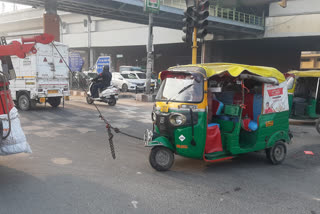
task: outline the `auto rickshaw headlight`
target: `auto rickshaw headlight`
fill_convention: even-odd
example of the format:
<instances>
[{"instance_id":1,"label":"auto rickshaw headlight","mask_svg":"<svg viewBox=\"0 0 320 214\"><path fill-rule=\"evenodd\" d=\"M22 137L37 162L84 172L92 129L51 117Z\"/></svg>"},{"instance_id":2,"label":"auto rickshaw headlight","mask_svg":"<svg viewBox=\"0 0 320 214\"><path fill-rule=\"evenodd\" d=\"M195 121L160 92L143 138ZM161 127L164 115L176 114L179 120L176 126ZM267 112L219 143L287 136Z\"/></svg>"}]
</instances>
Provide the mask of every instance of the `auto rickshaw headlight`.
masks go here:
<instances>
[{"instance_id":1,"label":"auto rickshaw headlight","mask_svg":"<svg viewBox=\"0 0 320 214\"><path fill-rule=\"evenodd\" d=\"M186 122L186 116L183 115L178 113L173 113L175 114L170 115L169 119L170 123L174 126L180 126L185 124Z\"/></svg>"},{"instance_id":2,"label":"auto rickshaw headlight","mask_svg":"<svg viewBox=\"0 0 320 214\"><path fill-rule=\"evenodd\" d=\"M155 122L156 120L156 113L154 112L152 112L151 117L152 121Z\"/></svg>"}]
</instances>

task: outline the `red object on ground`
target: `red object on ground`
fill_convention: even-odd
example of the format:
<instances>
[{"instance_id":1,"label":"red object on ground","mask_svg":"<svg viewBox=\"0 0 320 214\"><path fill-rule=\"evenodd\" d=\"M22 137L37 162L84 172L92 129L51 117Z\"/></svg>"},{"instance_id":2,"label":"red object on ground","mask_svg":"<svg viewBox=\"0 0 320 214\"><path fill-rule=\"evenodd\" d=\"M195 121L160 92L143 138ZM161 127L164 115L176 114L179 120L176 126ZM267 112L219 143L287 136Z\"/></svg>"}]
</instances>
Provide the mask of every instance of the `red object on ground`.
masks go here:
<instances>
[{"instance_id":1,"label":"red object on ground","mask_svg":"<svg viewBox=\"0 0 320 214\"><path fill-rule=\"evenodd\" d=\"M303 152L307 155L313 155L315 154L311 151L305 151Z\"/></svg>"},{"instance_id":2,"label":"red object on ground","mask_svg":"<svg viewBox=\"0 0 320 214\"><path fill-rule=\"evenodd\" d=\"M216 125L207 128L207 135L205 149L205 154L206 154L223 151L221 139L221 135L220 130L218 125Z\"/></svg>"},{"instance_id":3,"label":"red object on ground","mask_svg":"<svg viewBox=\"0 0 320 214\"><path fill-rule=\"evenodd\" d=\"M2 114L6 114L11 111L11 110L14 106L13 100L12 99L10 90L7 90L6 92L6 96L5 96L5 92L4 91L0 91L0 115ZM6 103L7 101L8 108L6 107ZM7 100L5 102L5 97L6 97Z\"/></svg>"}]
</instances>

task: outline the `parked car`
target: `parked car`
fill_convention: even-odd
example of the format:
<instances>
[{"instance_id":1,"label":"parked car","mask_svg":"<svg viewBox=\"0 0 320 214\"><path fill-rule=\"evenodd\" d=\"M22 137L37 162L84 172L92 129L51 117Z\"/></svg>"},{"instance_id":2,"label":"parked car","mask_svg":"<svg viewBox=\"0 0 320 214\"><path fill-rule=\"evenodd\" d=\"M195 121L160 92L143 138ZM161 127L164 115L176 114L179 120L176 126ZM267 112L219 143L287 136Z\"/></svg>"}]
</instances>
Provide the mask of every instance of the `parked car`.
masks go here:
<instances>
[{"instance_id":1,"label":"parked car","mask_svg":"<svg viewBox=\"0 0 320 214\"><path fill-rule=\"evenodd\" d=\"M133 91L140 91L144 90L145 81L143 80L138 79L134 74L128 74L126 73L124 74L116 72L113 72L112 75L112 85L113 85L119 88L122 92Z\"/></svg>"},{"instance_id":2,"label":"parked car","mask_svg":"<svg viewBox=\"0 0 320 214\"><path fill-rule=\"evenodd\" d=\"M146 73L145 73L141 71L122 71L121 74L133 75L134 76L138 79L141 80L143 80L144 84L144 90L146 86ZM154 79L151 79L151 85L150 85L152 89L153 90L154 90L156 86L156 82L158 82Z\"/></svg>"},{"instance_id":3,"label":"parked car","mask_svg":"<svg viewBox=\"0 0 320 214\"><path fill-rule=\"evenodd\" d=\"M141 67L133 66L120 66L119 68L119 72L122 73L124 71L143 71Z\"/></svg>"}]
</instances>

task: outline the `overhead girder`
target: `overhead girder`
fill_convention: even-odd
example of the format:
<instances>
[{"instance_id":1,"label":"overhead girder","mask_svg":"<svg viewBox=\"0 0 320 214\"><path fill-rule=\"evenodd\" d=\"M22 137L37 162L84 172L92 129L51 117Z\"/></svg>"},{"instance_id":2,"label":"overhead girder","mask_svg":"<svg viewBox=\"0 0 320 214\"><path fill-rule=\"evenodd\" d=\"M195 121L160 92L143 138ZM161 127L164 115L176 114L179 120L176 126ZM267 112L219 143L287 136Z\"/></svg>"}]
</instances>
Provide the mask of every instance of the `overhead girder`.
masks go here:
<instances>
[{"instance_id":1,"label":"overhead girder","mask_svg":"<svg viewBox=\"0 0 320 214\"><path fill-rule=\"evenodd\" d=\"M99 17L143 24L148 24L148 15L143 12L143 2L138 0L86 0L57 0L57 10ZM217 33L229 35L231 33L236 34L256 36L264 32L264 27L242 23L217 17L210 16L208 19L209 23L208 30L209 33ZM161 6L161 10L158 14L154 16L154 25L157 26L175 29L181 29L183 25L182 21L183 17L183 12L181 9L164 6ZM42 7L44 8L46 0L5 0L3 1L28 5L35 7Z\"/></svg>"}]
</instances>

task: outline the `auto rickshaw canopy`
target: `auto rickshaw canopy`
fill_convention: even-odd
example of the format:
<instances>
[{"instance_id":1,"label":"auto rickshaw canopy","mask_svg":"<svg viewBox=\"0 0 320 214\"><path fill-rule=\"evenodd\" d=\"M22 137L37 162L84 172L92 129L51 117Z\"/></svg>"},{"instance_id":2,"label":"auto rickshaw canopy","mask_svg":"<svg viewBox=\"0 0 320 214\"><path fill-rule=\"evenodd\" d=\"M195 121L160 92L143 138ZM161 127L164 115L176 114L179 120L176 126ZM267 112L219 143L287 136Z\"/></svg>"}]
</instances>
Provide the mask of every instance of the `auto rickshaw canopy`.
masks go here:
<instances>
[{"instance_id":1,"label":"auto rickshaw canopy","mask_svg":"<svg viewBox=\"0 0 320 214\"><path fill-rule=\"evenodd\" d=\"M313 70L301 71L293 70L295 71L291 71L287 73L292 74L298 77L320 77L320 70Z\"/></svg>"},{"instance_id":2,"label":"auto rickshaw canopy","mask_svg":"<svg viewBox=\"0 0 320 214\"><path fill-rule=\"evenodd\" d=\"M205 64L202 64L186 65L169 68L170 71L180 70L187 67L189 68L196 67L204 69L206 74L207 78L209 78L216 75L220 75L227 72L230 75L234 77L238 77L240 75L244 72L248 72L252 74L267 78L274 78L280 83L284 82L286 80L284 76L280 71L276 69L271 67L259 66L255 66L239 64L225 63L209 63Z\"/></svg>"}]
</instances>

